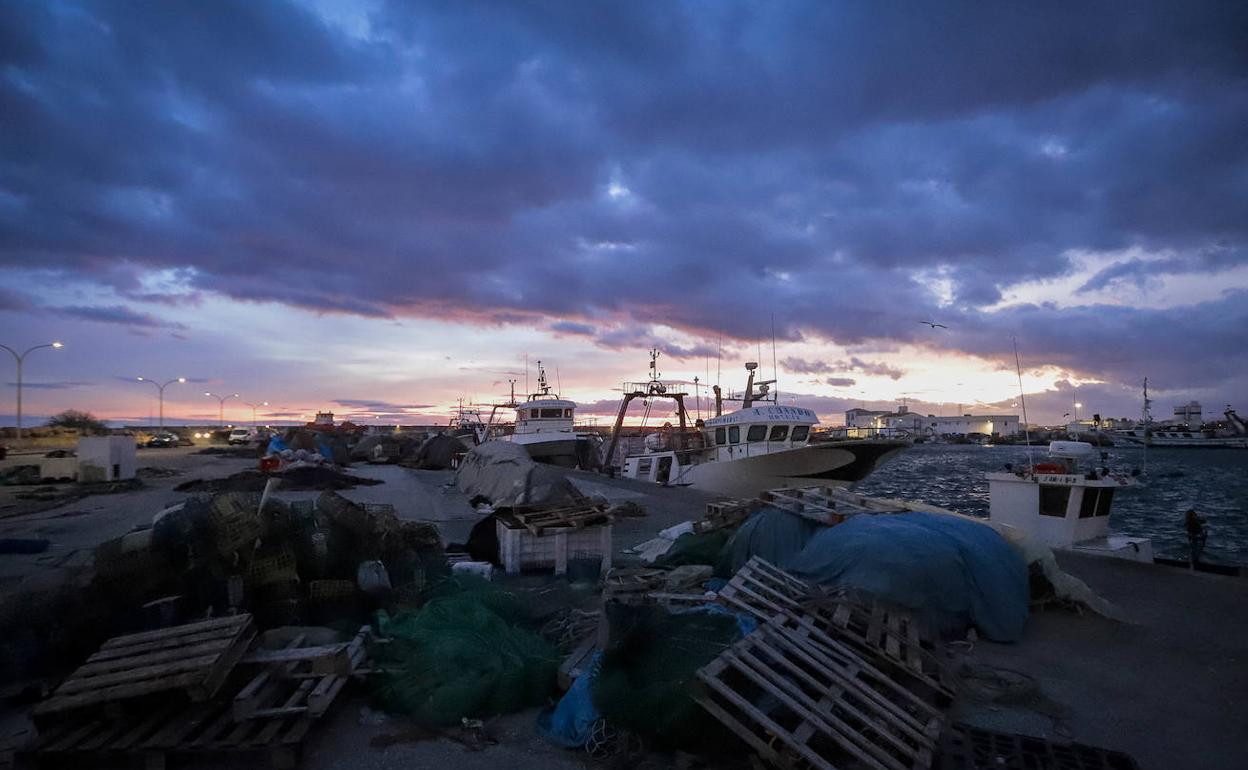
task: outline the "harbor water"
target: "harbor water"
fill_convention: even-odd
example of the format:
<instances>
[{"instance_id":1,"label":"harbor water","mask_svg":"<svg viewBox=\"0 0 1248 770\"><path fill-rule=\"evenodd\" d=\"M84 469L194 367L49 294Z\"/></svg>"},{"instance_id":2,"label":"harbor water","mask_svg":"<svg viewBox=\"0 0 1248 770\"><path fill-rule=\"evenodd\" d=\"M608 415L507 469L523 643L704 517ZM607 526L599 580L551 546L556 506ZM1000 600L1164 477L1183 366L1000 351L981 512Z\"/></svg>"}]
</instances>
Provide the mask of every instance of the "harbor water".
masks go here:
<instances>
[{"instance_id":1,"label":"harbor water","mask_svg":"<svg viewBox=\"0 0 1248 770\"><path fill-rule=\"evenodd\" d=\"M1152 538L1156 556L1184 559L1189 555L1183 515L1191 507L1207 520L1208 536L1204 559L1215 563L1248 565L1248 451L1232 449L1139 448L1118 446L1106 449L1110 470L1125 472L1140 468L1142 483L1116 495L1110 525L1111 532ZM968 514L988 516L989 498L985 472L1003 470L1006 463L1019 467L1029 462L1027 446L942 445L919 444L892 458L854 488L861 493L917 500ZM1037 462L1043 462L1047 452L1045 445L1031 448Z\"/></svg>"}]
</instances>

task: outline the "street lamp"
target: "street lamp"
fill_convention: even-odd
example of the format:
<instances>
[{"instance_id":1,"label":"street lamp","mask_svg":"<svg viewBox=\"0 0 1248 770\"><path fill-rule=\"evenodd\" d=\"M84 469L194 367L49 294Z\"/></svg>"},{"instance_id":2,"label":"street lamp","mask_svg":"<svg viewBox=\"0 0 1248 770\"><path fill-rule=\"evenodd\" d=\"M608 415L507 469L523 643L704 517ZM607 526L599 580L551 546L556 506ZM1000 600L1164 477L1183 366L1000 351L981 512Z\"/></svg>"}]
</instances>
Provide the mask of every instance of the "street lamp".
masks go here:
<instances>
[{"instance_id":1,"label":"street lamp","mask_svg":"<svg viewBox=\"0 0 1248 770\"><path fill-rule=\"evenodd\" d=\"M43 348L63 348L63 343L56 341L51 343L33 346L20 354L13 349L5 345L0 346L12 354L16 362L16 418L17 440L22 439L22 399L23 365L25 356L35 350Z\"/></svg>"},{"instance_id":2,"label":"street lamp","mask_svg":"<svg viewBox=\"0 0 1248 770\"><path fill-rule=\"evenodd\" d=\"M1075 422L1078 423L1079 419L1079 410L1083 405L1079 402L1075 402L1074 406L1075 408Z\"/></svg>"},{"instance_id":3,"label":"street lamp","mask_svg":"<svg viewBox=\"0 0 1248 770\"><path fill-rule=\"evenodd\" d=\"M185 383L187 378L181 377L170 380L162 384L151 379L140 376L135 379L141 382L145 382L158 388L159 396L159 427L163 430L163 393L166 386L175 383Z\"/></svg>"},{"instance_id":4,"label":"street lamp","mask_svg":"<svg viewBox=\"0 0 1248 770\"><path fill-rule=\"evenodd\" d=\"M238 398L239 394L236 393L223 396L209 392L205 392L204 395L210 397L218 399L219 403L219 423L221 428L225 427L223 415L223 406L225 401L231 398Z\"/></svg>"},{"instance_id":5,"label":"street lamp","mask_svg":"<svg viewBox=\"0 0 1248 770\"><path fill-rule=\"evenodd\" d=\"M257 425L257 421L256 412L258 406L268 406L270 402L262 402L258 405L245 402L241 402L247 406L251 407L253 416L252 424L254 429Z\"/></svg>"}]
</instances>

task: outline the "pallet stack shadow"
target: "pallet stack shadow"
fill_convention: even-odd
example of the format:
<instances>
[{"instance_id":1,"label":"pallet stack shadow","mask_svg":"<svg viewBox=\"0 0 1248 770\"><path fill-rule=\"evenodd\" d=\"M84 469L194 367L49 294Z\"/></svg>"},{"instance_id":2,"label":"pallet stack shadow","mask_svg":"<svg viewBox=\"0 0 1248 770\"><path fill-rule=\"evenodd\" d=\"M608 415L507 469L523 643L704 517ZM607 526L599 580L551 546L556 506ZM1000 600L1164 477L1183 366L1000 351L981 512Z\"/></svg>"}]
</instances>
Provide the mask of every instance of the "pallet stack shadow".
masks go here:
<instances>
[{"instance_id":1,"label":"pallet stack shadow","mask_svg":"<svg viewBox=\"0 0 1248 770\"><path fill-rule=\"evenodd\" d=\"M87 766L141 758L149 768L163 768L168 758L204 754L246 755L264 754L272 767L293 768L310 727L327 712L349 680L367 674L369 631L365 626L348 643L308 646L304 635L295 636L280 649L258 648L252 615L240 614L110 639L33 711L39 735L23 756L39 765Z\"/></svg>"}]
</instances>

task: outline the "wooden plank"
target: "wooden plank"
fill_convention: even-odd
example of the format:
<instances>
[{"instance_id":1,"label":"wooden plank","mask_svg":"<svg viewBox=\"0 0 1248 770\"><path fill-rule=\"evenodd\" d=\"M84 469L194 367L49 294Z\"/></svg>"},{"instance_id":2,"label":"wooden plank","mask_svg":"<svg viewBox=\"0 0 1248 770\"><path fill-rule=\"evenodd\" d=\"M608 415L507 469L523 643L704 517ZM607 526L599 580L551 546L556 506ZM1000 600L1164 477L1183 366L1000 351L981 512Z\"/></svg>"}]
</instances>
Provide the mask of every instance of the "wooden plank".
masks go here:
<instances>
[{"instance_id":1,"label":"wooden plank","mask_svg":"<svg viewBox=\"0 0 1248 770\"><path fill-rule=\"evenodd\" d=\"M205 704L200 704L172 716L164 727L151 735L138 746L144 749L162 749L175 746L209 722L216 712L216 708Z\"/></svg>"},{"instance_id":2,"label":"wooden plank","mask_svg":"<svg viewBox=\"0 0 1248 770\"><path fill-rule=\"evenodd\" d=\"M325 713L348 681L348 677L336 676L330 676L324 678L313 690L309 695L307 701L307 712L309 717L319 717Z\"/></svg>"},{"instance_id":3,"label":"wooden plank","mask_svg":"<svg viewBox=\"0 0 1248 770\"><path fill-rule=\"evenodd\" d=\"M347 643L336 643L336 644L307 647L290 647L277 650L264 649L254 650L246 654L240 662L246 664L256 664L267 665L311 661L344 657L347 649Z\"/></svg>"},{"instance_id":4,"label":"wooden plank","mask_svg":"<svg viewBox=\"0 0 1248 770\"><path fill-rule=\"evenodd\" d=\"M166 690L190 687L202 677L197 673L183 673L172 678L151 680L126 684L64 696L54 696L35 707L34 714L41 715L55 713L126 698L136 697Z\"/></svg>"},{"instance_id":5,"label":"wooden plank","mask_svg":"<svg viewBox=\"0 0 1248 770\"><path fill-rule=\"evenodd\" d=\"M152 641L138 644L98 651L87 659L86 663L92 663L121 658L128 658L146 653L172 649L178 649L191 645L195 645L214 640L223 640L228 641L236 636L236 630L232 629L220 628L207 631L202 633Z\"/></svg>"},{"instance_id":6,"label":"wooden plank","mask_svg":"<svg viewBox=\"0 0 1248 770\"><path fill-rule=\"evenodd\" d=\"M91 661L73 672L70 679L80 681L106 673L175 661L220 653L229 647L234 642L233 638L227 637L201 643L186 647L178 647L151 652L141 653L128 657L115 657L105 660Z\"/></svg>"},{"instance_id":7,"label":"wooden plank","mask_svg":"<svg viewBox=\"0 0 1248 770\"><path fill-rule=\"evenodd\" d=\"M220 628L241 628L251 622L251 615L246 613L234 616L227 616L188 624L112 638L102 645L101 649L109 649L204 632Z\"/></svg>"},{"instance_id":8,"label":"wooden plank","mask_svg":"<svg viewBox=\"0 0 1248 770\"><path fill-rule=\"evenodd\" d=\"M89 721L65 733L58 739L43 747L43 751L53 753L76 748L81 741L104 726L101 721Z\"/></svg>"},{"instance_id":9,"label":"wooden plank","mask_svg":"<svg viewBox=\"0 0 1248 770\"><path fill-rule=\"evenodd\" d=\"M242 631L234 646L223 653L202 681L188 690L189 695L193 701L205 701L211 699L225 682L227 678L251 644L256 634L255 629L248 625Z\"/></svg>"},{"instance_id":10,"label":"wooden plank","mask_svg":"<svg viewBox=\"0 0 1248 770\"><path fill-rule=\"evenodd\" d=\"M158 710L140 722L124 735L109 745L109 751L123 751L148 737L163 724L170 715L166 712Z\"/></svg>"},{"instance_id":11,"label":"wooden plank","mask_svg":"<svg viewBox=\"0 0 1248 770\"><path fill-rule=\"evenodd\" d=\"M218 654L208 654L151 665L146 665L85 678L72 678L63 683L54 693L54 697L71 695L108 689L116 689L121 686L153 680L158 680L188 672L202 676L203 671L219 658Z\"/></svg>"}]
</instances>

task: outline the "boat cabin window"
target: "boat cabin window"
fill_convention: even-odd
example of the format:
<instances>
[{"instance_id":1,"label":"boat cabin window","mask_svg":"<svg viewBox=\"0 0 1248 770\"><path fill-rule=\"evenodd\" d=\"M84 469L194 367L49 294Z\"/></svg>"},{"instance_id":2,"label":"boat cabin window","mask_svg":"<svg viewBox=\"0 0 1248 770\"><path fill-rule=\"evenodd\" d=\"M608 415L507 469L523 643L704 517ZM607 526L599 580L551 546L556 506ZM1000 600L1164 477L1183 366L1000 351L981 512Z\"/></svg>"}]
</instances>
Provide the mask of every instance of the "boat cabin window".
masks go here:
<instances>
[{"instance_id":1,"label":"boat cabin window","mask_svg":"<svg viewBox=\"0 0 1248 770\"><path fill-rule=\"evenodd\" d=\"M517 410L517 418L520 420L524 420L528 418L528 410Z\"/></svg>"},{"instance_id":2,"label":"boat cabin window","mask_svg":"<svg viewBox=\"0 0 1248 770\"><path fill-rule=\"evenodd\" d=\"M1039 511L1041 515L1060 517L1065 517L1072 487L1052 485L1041 485L1039 492Z\"/></svg>"},{"instance_id":3,"label":"boat cabin window","mask_svg":"<svg viewBox=\"0 0 1248 770\"><path fill-rule=\"evenodd\" d=\"M769 441L784 441L788 435L789 425L777 425L772 427L770 432Z\"/></svg>"},{"instance_id":4,"label":"boat cabin window","mask_svg":"<svg viewBox=\"0 0 1248 770\"><path fill-rule=\"evenodd\" d=\"M810 427L805 425L798 425L793 427L791 438L793 442L797 443L806 441L809 435Z\"/></svg>"},{"instance_id":5,"label":"boat cabin window","mask_svg":"<svg viewBox=\"0 0 1248 770\"><path fill-rule=\"evenodd\" d=\"M724 445L726 442L726 429L723 427L717 427L715 430L715 441L716 445Z\"/></svg>"},{"instance_id":6,"label":"boat cabin window","mask_svg":"<svg viewBox=\"0 0 1248 770\"><path fill-rule=\"evenodd\" d=\"M572 418L573 414L573 410L571 408L563 409L565 418Z\"/></svg>"},{"instance_id":7,"label":"boat cabin window","mask_svg":"<svg viewBox=\"0 0 1248 770\"><path fill-rule=\"evenodd\" d=\"M767 425L752 425L748 428L747 435L747 442L758 442L766 439L767 431Z\"/></svg>"},{"instance_id":8,"label":"boat cabin window","mask_svg":"<svg viewBox=\"0 0 1248 770\"><path fill-rule=\"evenodd\" d=\"M729 426L728 433L729 431L729 444L735 444L740 443L740 426Z\"/></svg>"},{"instance_id":9,"label":"boat cabin window","mask_svg":"<svg viewBox=\"0 0 1248 770\"><path fill-rule=\"evenodd\" d=\"M540 417L549 419L550 417L556 419L562 417L564 410L556 408L554 409L546 408L540 410Z\"/></svg>"}]
</instances>

